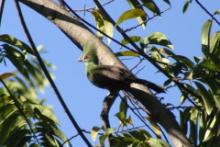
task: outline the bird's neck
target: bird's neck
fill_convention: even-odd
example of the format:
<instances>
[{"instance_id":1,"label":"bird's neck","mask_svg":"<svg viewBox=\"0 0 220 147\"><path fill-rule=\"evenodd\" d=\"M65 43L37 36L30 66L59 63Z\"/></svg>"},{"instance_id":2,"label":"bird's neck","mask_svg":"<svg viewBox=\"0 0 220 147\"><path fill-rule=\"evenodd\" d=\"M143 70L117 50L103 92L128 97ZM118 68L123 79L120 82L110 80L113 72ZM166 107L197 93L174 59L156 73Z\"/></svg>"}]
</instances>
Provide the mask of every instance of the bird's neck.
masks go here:
<instances>
[{"instance_id":1,"label":"bird's neck","mask_svg":"<svg viewBox=\"0 0 220 147\"><path fill-rule=\"evenodd\" d=\"M95 62L89 61L91 62L86 62L85 65L87 71L91 71L92 70L98 66Z\"/></svg>"}]
</instances>

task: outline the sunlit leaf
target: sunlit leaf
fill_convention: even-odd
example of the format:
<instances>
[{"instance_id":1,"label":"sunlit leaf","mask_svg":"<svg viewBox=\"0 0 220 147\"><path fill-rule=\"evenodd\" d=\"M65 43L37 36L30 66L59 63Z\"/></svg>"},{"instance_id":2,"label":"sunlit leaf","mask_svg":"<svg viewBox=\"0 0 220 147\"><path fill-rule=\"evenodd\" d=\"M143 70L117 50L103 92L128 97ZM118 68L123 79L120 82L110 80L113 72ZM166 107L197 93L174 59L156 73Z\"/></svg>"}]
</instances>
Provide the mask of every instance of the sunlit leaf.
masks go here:
<instances>
[{"instance_id":1,"label":"sunlit leaf","mask_svg":"<svg viewBox=\"0 0 220 147\"><path fill-rule=\"evenodd\" d=\"M217 119L219 119L215 116L211 121L210 125L209 125L207 130L205 132L204 138L201 140L204 142L211 138L213 136L215 136L215 132L218 130L213 130L214 126L218 125L216 123L220 124L219 123L218 121L217 123Z\"/></svg>"},{"instance_id":2,"label":"sunlit leaf","mask_svg":"<svg viewBox=\"0 0 220 147\"><path fill-rule=\"evenodd\" d=\"M114 54L119 57L122 56L130 56L137 57L140 55L132 51L121 51Z\"/></svg>"},{"instance_id":3,"label":"sunlit leaf","mask_svg":"<svg viewBox=\"0 0 220 147\"><path fill-rule=\"evenodd\" d=\"M217 32L215 33L211 36L210 47L210 52L212 55L211 57L213 61L217 62L217 66L220 60L220 48L219 50L220 46L220 32Z\"/></svg>"},{"instance_id":4,"label":"sunlit leaf","mask_svg":"<svg viewBox=\"0 0 220 147\"><path fill-rule=\"evenodd\" d=\"M147 141L151 147L170 147L170 145L164 141L159 139L153 138L151 138L148 140Z\"/></svg>"},{"instance_id":5,"label":"sunlit leaf","mask_svg":"<svg viewBox=\"0 0 220 147\"><path fill-rule=\"evenodd\" d=\"M94 10L91 12L95 19L96 20L97 28L108 35L110 37L114 36L113 35L113 26L111 22L109 21L108 20L99 10ZM104 35L98 31L97 32L98 36L101 37ZM109 45L111 41L111 39L110 38L107 38Z\"/></svg>"},{"instance_id":6,"label":"sunlit leaf","mask_svg":"<svg viewBox=\"0 0 220 147\"><path fill-rule=\"evenodd\" d=\"M95 141L97 136L100 129L99 127L93 127L91 132L90 135L93 141Z\"/></svg>"},{"instance_id":7,"label":"sunlit leaf","mask_svg":"<svg viewBox=\"0 0 220 147\"><path fill-rule=\"evenodd\" d=\"M214 15L220 15L220 10L216 10L214 13Z\"/></svg>"},{"instance_id":8,"label":"sunlit leaf","mask_svg":"<svg viewBox=\"0 0 220 147\"><path fill-rule=\"evenodd\" d=\"M132 9L127 11L126 11L123 13L122 14L119 18L116 23L117 25L122 23L127 20L134 18L143 17L147 16L146 15L144 11L140 9Z\"/></svg>"},{"instance_id":9,"label":"sunlit leaf","mask_svg":"<svg viewBox=\"0 0 220 147\"><path fill-rule=\"evenodd\" d=\"M164 46L168 48L173 49L173 46L169 39L166 37L166 35L160 32L155 32L153 33L144 39L145 44L154 44Z\"/></svg>"},{"instance_id":10,"label":"sunlit leaf","mask_svg":"<svg viewBox=\"0 0 220 147\"><path fill-rule=\"evenodd\" d=\"M140 2L136 0L127 0L130 5L132 8L136 8L137 10L137 8L143 10L144 12L144 10ZM138 19L139 24L142 24L142 26L145 30L145 28L147 17L147 13L145 16L137 17L137 21Z\"/></svg>"},{"instance_id":11,"label":"sunlit leaf","mask_svg":"<svg viewBox=\"0 0 220 147\"><path fill-rule=\"evenodd\" d=\"M206 21L207 22L203 25L202 32L201 40L202 46L202 50L204 54L204 55L208 56L210 53L209 48L210 38L210 34L212 25L212 21L210 20Z\"/></svg>"}]
</instances>

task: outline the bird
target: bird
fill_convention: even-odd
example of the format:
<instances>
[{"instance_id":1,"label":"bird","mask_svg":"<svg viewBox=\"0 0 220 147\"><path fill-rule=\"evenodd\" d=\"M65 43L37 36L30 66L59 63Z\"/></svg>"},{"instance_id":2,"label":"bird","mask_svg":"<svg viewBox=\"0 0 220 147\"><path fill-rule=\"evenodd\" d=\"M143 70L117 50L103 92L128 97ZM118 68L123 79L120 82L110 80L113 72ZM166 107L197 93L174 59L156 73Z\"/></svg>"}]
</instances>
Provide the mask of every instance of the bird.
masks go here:
<instances>
[{"instance_id":1,"label":"bird","mask_svg":"<svg viewBox=\"0 0 220 147\"><path fill-rule=\"evenodd\" d=\"M129 90L131 83L137 83L145 85L149 88L158 93L160 93L165 92L163 88L149 81L142 79L137 78L129 71L125 69L118 66L109 65L105 65L99 64L99 61L96 52L96 50L88 47L87 47L83 49L83 53L80 58L79 61L85 63L85 67L88 79L92 84L100 88L106 89L110 91L110 92L115 91L125 90Z\"/></svg>"}]
</instances>

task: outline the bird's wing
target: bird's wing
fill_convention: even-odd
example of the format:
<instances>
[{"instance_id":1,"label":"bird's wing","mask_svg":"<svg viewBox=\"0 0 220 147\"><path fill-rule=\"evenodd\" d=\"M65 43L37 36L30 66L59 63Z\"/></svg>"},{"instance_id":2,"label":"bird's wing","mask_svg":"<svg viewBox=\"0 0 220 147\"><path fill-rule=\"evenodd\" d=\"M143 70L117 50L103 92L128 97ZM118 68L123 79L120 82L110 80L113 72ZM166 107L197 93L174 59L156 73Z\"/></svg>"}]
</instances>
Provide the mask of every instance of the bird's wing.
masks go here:
<instances>
[{"instance_id":1,"label":"bird's wing","mask_svg":"<svg viewBox=\"0 0 220 147\"><path fill-rule=\"evenodd\" d=\"M99 74L99 76L104 76L110 79L118 81L123 81L127 79L128 77L132 77L132 74L131 74L126 70L122 68L116 66L100 65L101 66L97 66L97 67L94 71L94 73Z\"/></svg>"}]
</instances>

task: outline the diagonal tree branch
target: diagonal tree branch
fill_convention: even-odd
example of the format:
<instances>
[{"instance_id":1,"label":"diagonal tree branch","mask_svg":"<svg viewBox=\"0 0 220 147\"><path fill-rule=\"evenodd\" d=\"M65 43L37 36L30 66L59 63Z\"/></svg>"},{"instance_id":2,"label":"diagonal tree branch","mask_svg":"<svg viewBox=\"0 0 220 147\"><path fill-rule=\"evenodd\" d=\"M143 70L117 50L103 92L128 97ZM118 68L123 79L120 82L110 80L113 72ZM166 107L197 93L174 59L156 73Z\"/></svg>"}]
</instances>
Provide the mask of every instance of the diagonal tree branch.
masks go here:
<instances>
[{"instance_id":1,"label":"diagonal tree branch","mask_svg":"<svg viewBox=\"0 0 220 147\"><path fill-rule=\"evenodd\" d=\"M111 65L116 65L126 69L128 69L115 57L110 48L109 48L102 42L83 24L77 19L72 17L70 13L56 4L49 0L20 0L20 1L33 9L42 15L47 18L60 28L73 42L78 44L81 48L85 45L88 44L97 50L98 57L102 64ZM155 96L151 94L146 86L135 83L131 83L132 88L129 92L134 95L134 98L138 100L145 108L149 112L157 119L157 122L163 126L167 132L175 147L176 146L192 146L185 136L182 132L173 114L162 104L160 102Z\"/></svg>"},{"instance_id":2,"label":"diagonal tree branch","mask_svg":"<svg viewBox=\"0 0 220 147\"><path fill-rule=\"evenodd\" d=\"M26 25L21 9L18 1L16 0L15 1L16 7L18 11L18 13L22 26L24 30L25 34L27 37L30 43L34 53L35 54L38 61L44 73L55 93L58 99L66 113L74 127L75 127L79 134L87 145L87 146L92 147L91 143L89 141L83 133L82 130L73 116L67 105L64 100L55 83L50 75L49 71L47 69L46 65L45 65L43 60L40 55L32 38Z\"/></svg>"}]
</instances>

